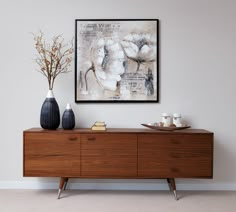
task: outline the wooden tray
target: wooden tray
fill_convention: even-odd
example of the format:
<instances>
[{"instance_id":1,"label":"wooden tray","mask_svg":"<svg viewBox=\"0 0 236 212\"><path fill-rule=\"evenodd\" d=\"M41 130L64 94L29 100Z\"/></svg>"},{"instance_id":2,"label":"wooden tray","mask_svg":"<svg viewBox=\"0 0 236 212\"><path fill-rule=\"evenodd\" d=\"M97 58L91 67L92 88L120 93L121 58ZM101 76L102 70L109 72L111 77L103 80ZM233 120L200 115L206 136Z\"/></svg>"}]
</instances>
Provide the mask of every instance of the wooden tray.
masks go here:
<instances>
[{"instance_id":1,"label":"wooden tray","mask_svg":"<svg viewBox=\"0 0 236 212\"><path fill-rule=\"evenodd\" d=\"M178 127L163 127L147 124L140 124L143 126L147 127L151 129L163 131L172 131L185 129L190 128L190 126Z\"/></svg>"}]
</instances>

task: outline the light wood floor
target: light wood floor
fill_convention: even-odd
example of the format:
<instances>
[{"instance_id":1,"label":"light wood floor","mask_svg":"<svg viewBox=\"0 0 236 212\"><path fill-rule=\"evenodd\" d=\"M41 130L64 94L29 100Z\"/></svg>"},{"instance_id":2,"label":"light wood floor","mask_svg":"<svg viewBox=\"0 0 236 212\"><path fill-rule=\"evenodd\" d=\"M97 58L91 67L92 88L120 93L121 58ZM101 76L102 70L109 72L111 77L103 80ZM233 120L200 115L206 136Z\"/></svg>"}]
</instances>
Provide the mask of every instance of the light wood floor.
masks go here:
<instances>
[{"instance_id":1,"label":"light wood floor","mask_svg":"<svg viewBox=\"0 0 236 212\"><path fill-rule=\"evenodd\" d=\"M3 212L69 212L129 212L166 212L170 211L178 212L182 211L191 212L236 212L236 191L179 191L178 194L180 198L177 202L170 191L122 191L74 190L67 190L62 192L61 199L57 199L57 190L4 190L4 189L0 191L0 211Z\"/></svg>"}]
</instances>

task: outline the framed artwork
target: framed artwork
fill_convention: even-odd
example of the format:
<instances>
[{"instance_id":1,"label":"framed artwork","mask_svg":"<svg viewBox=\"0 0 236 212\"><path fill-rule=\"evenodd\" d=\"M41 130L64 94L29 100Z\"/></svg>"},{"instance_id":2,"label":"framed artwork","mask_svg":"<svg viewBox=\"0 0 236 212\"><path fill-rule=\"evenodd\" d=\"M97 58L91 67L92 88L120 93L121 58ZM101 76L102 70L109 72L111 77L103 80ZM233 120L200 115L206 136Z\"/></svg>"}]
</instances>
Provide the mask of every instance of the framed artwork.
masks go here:
<instances>
[{"instance_id":1,"label":"framed artwork","mask_svg":"<svg viewBox=\"0 0 236 212\"><path fill-rule=\"evenodd\" d=\"M80 103L98 102L96 103L113 102L121 103L124 102L159 102L159 96L159 24L158 19L75 19L75 102Z\"/></svg>"}]
</instances>

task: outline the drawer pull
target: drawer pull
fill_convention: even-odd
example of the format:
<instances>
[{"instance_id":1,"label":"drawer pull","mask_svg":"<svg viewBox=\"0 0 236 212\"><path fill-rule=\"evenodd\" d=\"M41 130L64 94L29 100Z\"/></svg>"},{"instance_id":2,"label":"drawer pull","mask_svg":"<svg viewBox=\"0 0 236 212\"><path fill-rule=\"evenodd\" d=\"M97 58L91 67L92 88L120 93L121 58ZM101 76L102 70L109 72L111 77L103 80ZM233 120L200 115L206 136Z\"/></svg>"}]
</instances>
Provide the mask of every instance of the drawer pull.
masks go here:
<instances>
[{"instance_id":1,"label":"drawer pull","mask_svg":"<svg viewBox=\"0 0 236 212\"><path fill-rule=\"evenodd\" d=\"M170 140L172 144L180 144L180 141L175 139L172 139Z\"/></svg>"},{"instance_id":2,"label":"drawer pull","mask_svg":"<svg viewBox=\"0 0 236 212\"><path fill-rule=\"evenodd\" d=\"M71 141L73 141L77 140L77 137L69 137L70 142Z\"/></svg>"},{"instance_id":3,"label":"drawer pull","mask_svg":"<svg viewBox=\"0 0 236 212\"><path fill-rule=\"evenodd\" d=\"M88 137L88 141L95 141L97 139L94 137Z\"/></svg>"},{"instance_id":4,"label":"drawer pull","mask_svg":"<svg viewBox=\"0 0 236 212\"><path fill-rule=\"evenodd\" d=\"M170 157L173 158L180 158L180 155L176 153L170 153Z\"/></svg>"},{"instance_id":5,"label":"drawer pull","mask_svg":"<svg viewBox=\"0 0 236 212\"><path fill-rule=\"evenodd\" d=\"M170 169L172 173L179 173L179 169L174 167L173 167Z\"/></svg>"}]
</instances>

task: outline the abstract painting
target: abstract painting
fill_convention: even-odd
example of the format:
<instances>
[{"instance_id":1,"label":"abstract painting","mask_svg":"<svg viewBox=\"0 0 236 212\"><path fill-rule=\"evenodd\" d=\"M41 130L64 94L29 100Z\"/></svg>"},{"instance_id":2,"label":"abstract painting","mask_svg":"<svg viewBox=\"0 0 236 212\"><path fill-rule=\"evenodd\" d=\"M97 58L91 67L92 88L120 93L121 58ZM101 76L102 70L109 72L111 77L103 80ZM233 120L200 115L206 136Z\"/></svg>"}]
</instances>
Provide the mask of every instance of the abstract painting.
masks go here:
<instances>
[{"instance_id":1,"label":"abstract painting","mask_svg":"<svg viewBox=\"0 0 236 212\"><path fill-rule=\"evenodd\" d=\"M75 102L79 103L100 102L159 102L159 59L158 50L159 48L158 19L75 19Z\"/></svg>"}]
</instances>

